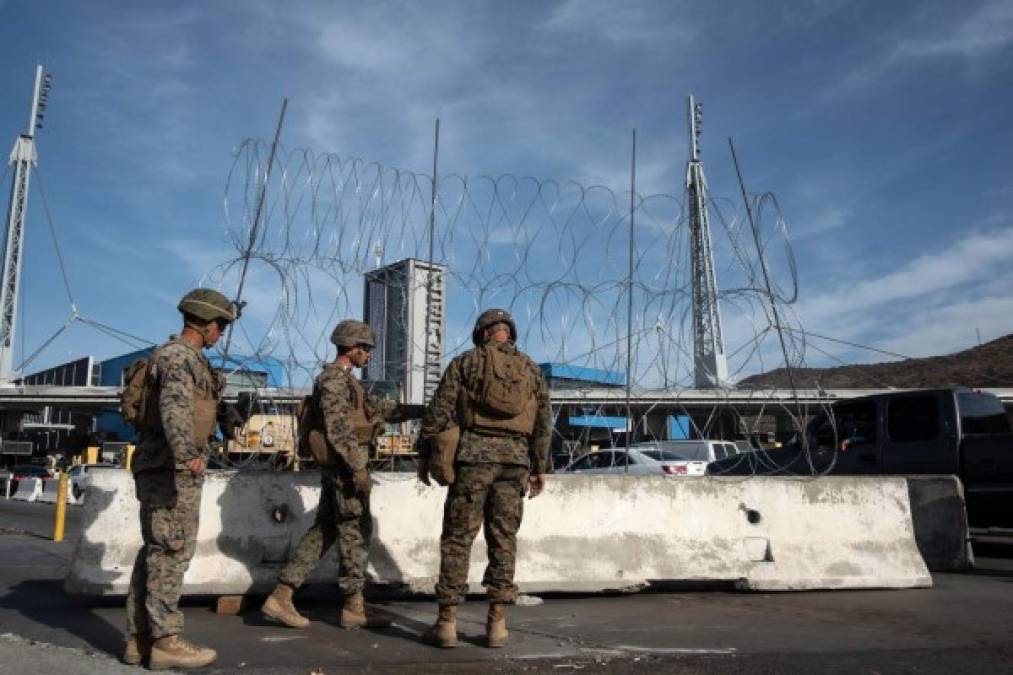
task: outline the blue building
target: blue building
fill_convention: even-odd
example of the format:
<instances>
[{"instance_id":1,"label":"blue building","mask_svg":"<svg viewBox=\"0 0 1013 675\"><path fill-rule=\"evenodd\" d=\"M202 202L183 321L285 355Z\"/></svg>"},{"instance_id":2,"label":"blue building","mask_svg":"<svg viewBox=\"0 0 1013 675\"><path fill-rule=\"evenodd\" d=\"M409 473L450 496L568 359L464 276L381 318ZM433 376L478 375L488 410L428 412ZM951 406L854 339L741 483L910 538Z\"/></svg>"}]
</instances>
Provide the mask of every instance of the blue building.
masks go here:
<instances>
[{"instance_id":1,"label":"blue building","mask_svg":"<svg viewBox=\"0 0 1013 675\"><path fill-rule=\"evenodd\" d=\"M565 390L595 388L620 388L625 386L625 377L623 373L593 368L554 363L549 362L538 364L551 390Z\"/></svg>"}]
</instances>

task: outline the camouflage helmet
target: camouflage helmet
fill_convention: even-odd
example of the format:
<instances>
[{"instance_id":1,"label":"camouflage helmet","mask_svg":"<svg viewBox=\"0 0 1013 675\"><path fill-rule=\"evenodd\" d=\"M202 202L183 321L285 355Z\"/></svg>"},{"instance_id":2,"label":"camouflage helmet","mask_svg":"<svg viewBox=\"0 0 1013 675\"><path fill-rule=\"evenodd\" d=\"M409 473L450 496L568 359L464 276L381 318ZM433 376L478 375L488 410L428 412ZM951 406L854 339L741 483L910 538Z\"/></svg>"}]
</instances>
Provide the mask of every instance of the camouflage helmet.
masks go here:
<instances>
[{"instance_id":1,"label":"camouflage helmet","mask_svg":"<svg viewBox=\"0 0 1013 675\"><path fill-rule=\"evenodd\" d=\"M483 342L483 332L489 327L498 323L504 323L509 326L510 334L510 340L516 343L517 336L517 332L515 324L511 316L506 310L498 309L489 309L481 313L476 321L472 334L473 342L476 346L480 346Z\"/></svg>"},{"instance_id":2,"label":"camouflage helmet","mask_svg":"<svg viewBox=\"0 0 1013 675\"><path fill-rule=\"evenodd\" d=\"M197 288L185 294L178 304L178 310L183 313L208 322L222 319L231 322L235 321L238 315L235 304L218 291L205 288Z\"/></svg>"},{"instance_id":3,"label":"camouflage helmet","mask_svg":"<svg viewBox=\"0 0 1013 675\"><path fill-rule=\"evenodd\" d=\"M360 321L350 319L341 321L335 328L331 336L331 342L339 347L354 347L360 345L365 345L372 347L375 345L373 332L368 325Z\"/></svg>"}]
</instances>

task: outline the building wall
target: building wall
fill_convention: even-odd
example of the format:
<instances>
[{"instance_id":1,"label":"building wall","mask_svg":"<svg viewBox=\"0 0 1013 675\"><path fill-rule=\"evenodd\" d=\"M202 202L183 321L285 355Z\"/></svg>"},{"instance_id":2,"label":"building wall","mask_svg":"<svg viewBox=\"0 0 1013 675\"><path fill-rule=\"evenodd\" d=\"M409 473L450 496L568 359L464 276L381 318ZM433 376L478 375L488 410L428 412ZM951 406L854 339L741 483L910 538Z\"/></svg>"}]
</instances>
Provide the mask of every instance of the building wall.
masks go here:
<instances>
[{"instance_id":1,"label":"building wall","mask_svg":"<svg viewBox=\"0 0 1013 675\"><path fill-rule=\"evenodd\" d=\"M376 340L373 357L363 373L363 380L390 383L401 388L406 402L421 404L429 399L437 386L442 370L441 360L445 339L445 267L414 259L406 259L366 273L364 288L364 320L373 330Z\"/></svg>"}]
</instances>

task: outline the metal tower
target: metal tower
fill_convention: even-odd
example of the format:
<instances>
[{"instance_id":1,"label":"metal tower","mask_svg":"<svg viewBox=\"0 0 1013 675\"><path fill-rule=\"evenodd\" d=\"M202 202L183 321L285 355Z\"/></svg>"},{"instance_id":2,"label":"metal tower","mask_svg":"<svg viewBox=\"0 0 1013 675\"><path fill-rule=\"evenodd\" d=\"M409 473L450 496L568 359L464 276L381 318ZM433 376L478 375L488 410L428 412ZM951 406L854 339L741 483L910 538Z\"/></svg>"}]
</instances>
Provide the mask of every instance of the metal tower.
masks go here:
<instances>
[{"instance_id":1,"label":"metal tower","mask_svg":"<svg viewBox=\"0 0 1013 675\"><path fill-rule=\"evenodd\" d=\"M728 385L727 364L724 349L710 235L707 203L708 192L701 159L699 141L702 125L702 106L690 94L688 102L688 117L690 157L687 165L686 178L687 203L689 211L690 245L692 264L692 300L693 304L695 387L703 389L716 388Z\"/></svg>"},{"instance_id":2,"label":"metal tower","mask_svg":"<svg viewBox=\"0 0 1013 675\"><path fill-rule=\"evenodd\" d=\"M14 167L9 204L6 221L6 234L3 251L3 265L0 289L0 384L10 384L13 379L13 356L25 219L28 199L29 183L31 168L38 163L34 143L35 129L40 129L52 83L52 74L43 74L43 66L37 66L29 121L27 131L16 139L10 158L10 164Z\"/></svg>"}]
</instances>

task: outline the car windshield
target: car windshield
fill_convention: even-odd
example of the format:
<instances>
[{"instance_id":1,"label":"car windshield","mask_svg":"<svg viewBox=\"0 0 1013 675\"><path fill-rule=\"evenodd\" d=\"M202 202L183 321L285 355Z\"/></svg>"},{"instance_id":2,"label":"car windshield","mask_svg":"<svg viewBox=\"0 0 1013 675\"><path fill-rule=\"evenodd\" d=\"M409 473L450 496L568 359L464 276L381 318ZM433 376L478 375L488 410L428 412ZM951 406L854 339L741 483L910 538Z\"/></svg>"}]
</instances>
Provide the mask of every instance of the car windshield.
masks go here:
<instances>
[{"instance_id":1,"label":"car windshield","mask_svg":"<svg viewBox=\"0 0 1013 675\"><path fill-rule=\"evenodd\" d=\"M688 461L687 458L678 453L668 450L662 450L653 450L641 451L641 454L658 461Z\"/></svg>"}]
</instances>

